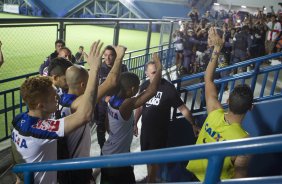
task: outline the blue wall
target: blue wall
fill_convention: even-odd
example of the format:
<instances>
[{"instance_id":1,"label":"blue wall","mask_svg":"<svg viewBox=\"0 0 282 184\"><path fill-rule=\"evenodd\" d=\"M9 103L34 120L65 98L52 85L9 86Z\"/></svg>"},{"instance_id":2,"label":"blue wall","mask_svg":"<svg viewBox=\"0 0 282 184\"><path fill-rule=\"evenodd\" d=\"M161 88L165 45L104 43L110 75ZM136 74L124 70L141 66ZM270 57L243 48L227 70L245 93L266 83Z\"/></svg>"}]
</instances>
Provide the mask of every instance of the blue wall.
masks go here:
<instances>
[{"instance_id":1,"label":"blue wall","mask_svg":"<svg viewBox=\"0 0 282 184\"><path fill-rule=\"evenodd\" d=\"M178 17L186 17L187 13L190 11L186 6L178 4L157 3L147 2L142 2L134 1L135 5L150 18L159 19L163 17L163 16Z\"/></svg>"},{"instance_id":2,"label":"blue wall","mask_svg":"<svg viewBox=\"0 0 282 184\"><path fill-rule=\"evenodd\" d=\"M251 137L268 135L275 134L282 134L282 99L277 99L277 100L262 102L254 105L254 107L251 112L247 114L245 118L243 123L243 127L248 131ZM249 164L249 170L248 172L250 176L255 177L261 176L265 176L282 175L282 152L277 154L263 154L253 155L251 160Z\"/></svg>"},{"instance_id":3,"label":"blue wall","mask_svg":"<svg viewBox=\"0 0 282 184\"><path fill-rule=\"evenodd\" d=\"M62 17L70 10L80 4L84 0L47 0L49 1L43 0L28 0L30 1L34 4L40 7L46 11L48 12L51 17Z\"/></svg>"},{"instance_id":4,"label":"blue wall","mask_svg":"<svg viewBox=\"0 0 282 184\"><path fill-rule=\"evenodd\" d=\"M243 122L243 127L249 132L252 137L256 136L269 135L278 133L282 133L282 99L278 99L270 101L262 102L255 104L251 112L247 114Z\"/></svg>"}]
</instances>

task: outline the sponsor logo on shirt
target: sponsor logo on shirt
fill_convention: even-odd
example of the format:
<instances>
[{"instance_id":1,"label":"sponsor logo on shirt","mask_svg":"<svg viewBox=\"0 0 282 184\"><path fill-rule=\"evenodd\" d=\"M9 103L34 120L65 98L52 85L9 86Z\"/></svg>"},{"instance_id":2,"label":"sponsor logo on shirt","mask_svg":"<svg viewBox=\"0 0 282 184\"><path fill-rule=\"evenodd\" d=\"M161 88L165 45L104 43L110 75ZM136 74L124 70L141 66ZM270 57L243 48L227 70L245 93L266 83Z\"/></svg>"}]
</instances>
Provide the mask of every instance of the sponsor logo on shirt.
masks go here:
<instances>
[{"instance_id":1,"label":"sponsor logo on shirt","mask_svg":"<svg viewBox=\"0 0 282 184\"><path fill-rule=\"evenodd\" d=\"M118 120L118 114L110 109L108 107L108 114L115 119Z\"/></svg>"},{"instance_id":2,"label":"sponsor logo on shirt","mask_svg":"<svg viewBox=\"0 0 282 184\"><path fill-rule=\"evenodd\" d=\"M205 126L205 131L214 139L218 142L223 138L220 134L221 133L219 133L215 131L210 127L209 128L209 124L207 122ZM204 138L203 141L203 143L206 143L206 138Z\"/></svg>"},{"instance_id":3,"label":"sponsor logo on shirt","mask_svg":"<svg viewBox=\"0 0 282 184\"><path fill-rule=\"evenodd\" d=\"M160 103L160 102L162 95L163 92L159 92L158 90L157 94L148 101L146 103L146 107L150 107L152 105L158 106Z\"/></svg>"},{"instance_id":4,"label":"sponsor logo on shirt","mask_svg":"<svg viewBox=\"0 0 282 184\"><path fill-rule=\"evenodd\" d=\"M20 137L19 136L18 134L13 131L11 137L12 141L21 148L28 148L27 145L27 143L25 139Z\"/></svg>"},{"instance_id":5,"label":"sponsor logo on shirt","mask_svg":"<svg viewBox=\"0 0 282 184\"><path fill-rule=\"evenodd\" d=\"M51 132L55 132L58 131L60 122L59 120L43 120L45 121L40 120L34 125L32 125L32 127L38 129Z\"/></svg>"}]
</instances>

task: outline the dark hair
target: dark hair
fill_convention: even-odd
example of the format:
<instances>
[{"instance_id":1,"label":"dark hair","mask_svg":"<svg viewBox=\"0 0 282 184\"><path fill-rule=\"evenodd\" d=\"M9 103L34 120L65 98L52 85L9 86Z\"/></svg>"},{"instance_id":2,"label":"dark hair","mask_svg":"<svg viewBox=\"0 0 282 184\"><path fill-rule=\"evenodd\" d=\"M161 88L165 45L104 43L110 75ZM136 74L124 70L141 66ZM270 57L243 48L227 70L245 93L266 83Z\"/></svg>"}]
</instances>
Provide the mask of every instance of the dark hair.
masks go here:
<instances>
[{"instance_id":1,"label":"dark hair","mask_svg":"<svg viewBox=\"0 0 282 184\"><path fill-rule=\"evenodd\" d=\"M59 76L65 75L65 73L68 67L72 66L73 64L69 61L64 58L60 58L58 57L54 59L50 62L50 63L48 67L48 76L58 75Z\"/></svg>"},{"instance_id":2,"label":"dark hair","mask_svg":"<svg viewBox=\"0 0 282 184\"><path fill-rule=\"evenodd\" d=\"M79 48L84 49L84 46L79 46Z\"/></svg>"},{"instance_id":3,"label":"dark hair","mask_svg":"<svg viewBox=\"0 0 282 184\"><path fill-rule=\"evenodd\" d=\"M236 86L229 96L229 110L235 114L239 114L241 115L246 113L247 111L251 109L253 101L253 92L249 86L245 84L241 84L241 85Z\"/></svg>"},{"instance_id":4,"label":"dark hair","mask_svg":"<svg viewBox=\"0 0 282 184\"><path fill-rule=\"evenodd\" d=\"M56 40L55 45L58 45L56 44L61 43L64 48L65 44L64 40L60 39L58 40Z\"/></svg>"},{"instance_id":5,"label":"dark hair","mask_svg":"<svg viewBox=\"0 0 282 184\"><path fill-rule=\"evenodd\" d=\"M123 72L120 77L119 84L119 91L125 92L130 88L135 86L139 86L140 82L139 78L135 73L131 72Z\"/></svg>"},{"instance_id":6,"label":"dark hair","mask_svg":"<svg viewBox=\"0 0 282 184\"><path fill-rule=\"evenodd\" d=\"M111 50L113 54L114 58L118 55L117 54L113 46L109 45L105 47L105 50Z\"/></svg>"}]
</instances>

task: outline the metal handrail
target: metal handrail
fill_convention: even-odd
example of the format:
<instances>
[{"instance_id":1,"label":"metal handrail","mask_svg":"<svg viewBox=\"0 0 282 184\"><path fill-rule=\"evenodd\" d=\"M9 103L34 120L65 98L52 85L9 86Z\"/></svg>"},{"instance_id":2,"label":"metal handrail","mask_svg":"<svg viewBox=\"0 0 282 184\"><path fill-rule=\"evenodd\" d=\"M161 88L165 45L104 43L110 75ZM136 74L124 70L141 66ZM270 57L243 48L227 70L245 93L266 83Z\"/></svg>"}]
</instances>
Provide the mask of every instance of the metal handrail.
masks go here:
<instances>
[{"instance_id":1,"label":"metal handrail","mask_svg":"<svg viewBox=\"0 0 282 184\"><path fill-rule=\"evenodd\" d=\"M132 153L127 153L103 156L87 158L79 158L55 161L49 161L36 163L18 164L12 170L17 173L22 172L24 173L24 181L28 184L33 176L32 172L67 170L73 170L91 168L118 167L132 165L175 162L207 158L209 161L204 184L213 184L220 181L219 177L222 170L214 167L220 165L225 156L231 156L247 154L270 153L282 152L282 134L278 135L274 135L228 141L198 145L186 146L170 148L148 151ZM279 182L282 182L282 178L280 178Z\"/></svg>"},{"instance_id":2,"label":"metal handrail","mask_svg":"<svg viewBox=\"0 0 282 184\"><path fill-rule=\"evenodd\" d=\"M267 55L256 58L251 59L244 61L231 65L221 68L217 68L215 72L218 73L220 72L229 70L239 68L237 67L247 66L251 64L260 63L266 60L275 58L280 57L282 56L282 52L277 52L279 53L270 54L272 55ZM204 77L204 73L206 72L201 72L199 73L187 76L177 79L171 82L175 84L176 83L182 82L198 78Z\"/></svg>"},{"instance_id":3,"label":"metal handrail","mask_svg":"<svg viewBox=\"0 0 282 184\"><path fill-rule=\"evenodd\" d=\"M280 53L276 53L248 60L232 65L222 68L217 68L215 72L218 73L223 71L235 69L239 67L247 66L252 64L256 64L253 70L218 79L214 81L216 85L220 85L219 97L219 101L221 101L223 96L225 84L226 85L230 83L230 91L233 90L235 82L240 80L244 84L246 79L251 79L250 87L254 91L257 84L257 77L260 75L264 75L264 79L262 83L262 87L259 96L254 97L255 102L266 100L274 99L282 97L282 90L280 94L274 94L275 89L278 81L279 72L282 68L282 64L260 68L261 63L266 60L276 58L282 56L282 52L278 52ZM187 86L182 86L182 83L188 81L195 79L203 78L206 73L203 72L192 75L183 77L172 81L173 84L177 84L177 88L180 94L184 94L184 101L186 104L187 98L187 94L191 92L193 93L192 102L190 109L192 113L196 113L201 112L206 110L205 106L204 91L204 82L194 84ZM270 90L270 94L268 96L264 95L268 74L271 72L274 72L274 79ZM197 97L197 93L199 89L201 92L200 102L198 101L200 105L199 109L195 109L195 104ZM174 109L173 114L173 120L182 113L177 113L177 109ZM227 105L222 103L223 107L227 107Z\"/></svg>"},{"instance_id":4,"label":"metal handrail","mask_svg":"<svg viewBox=\"0 0 282 184\"><path fill-rule=\"evenodd\" d=\"M118 22L121 23L125 23L130 22L130 23L149 22L159 23L164 22L178 22L174 20L164 19L143 19L123 18L78 18L34 18L12 18L14 19L6 18L1 18L0 20L0 24L6 24L25 23L36 23L63 22L67 23L76 22L85 22L89 23L97 22L114 23Z\"/></svg>"}]
</instances>

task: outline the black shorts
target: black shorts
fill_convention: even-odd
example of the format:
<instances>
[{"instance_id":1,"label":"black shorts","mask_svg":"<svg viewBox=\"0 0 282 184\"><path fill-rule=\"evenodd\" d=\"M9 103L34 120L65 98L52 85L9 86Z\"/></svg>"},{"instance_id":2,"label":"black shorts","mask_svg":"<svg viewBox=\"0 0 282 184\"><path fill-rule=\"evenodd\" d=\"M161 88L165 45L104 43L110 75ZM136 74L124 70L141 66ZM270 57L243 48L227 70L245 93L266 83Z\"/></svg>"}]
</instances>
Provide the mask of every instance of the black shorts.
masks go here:
<instances>
[{"instance_id":1,"label":"black shorts","mask_svg":"<svg viewBox=\"0 0 282 184\"><path fill-rule=\"evenodd\" d=\"M150 150L165 148L167 147L167 141L168 137L167 134L156 135L146 135L142 129L141 131L141 147L141 151Z\"/></svg>"},{"instance_id":2,"label":"black shorts","mask_svg":"<svg viewBox=\"0 0 282 184\"><path fill-rule=\"evenodd\" d=\"M132 166L128 166L126 167L105 168L101 168L101 184L131 184L136 183L135 179L134 170Z\"/></svg>"}]
</instances>

